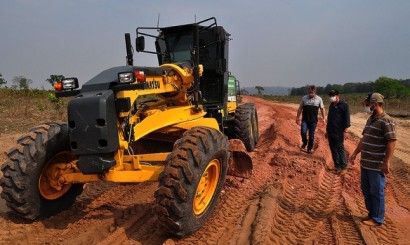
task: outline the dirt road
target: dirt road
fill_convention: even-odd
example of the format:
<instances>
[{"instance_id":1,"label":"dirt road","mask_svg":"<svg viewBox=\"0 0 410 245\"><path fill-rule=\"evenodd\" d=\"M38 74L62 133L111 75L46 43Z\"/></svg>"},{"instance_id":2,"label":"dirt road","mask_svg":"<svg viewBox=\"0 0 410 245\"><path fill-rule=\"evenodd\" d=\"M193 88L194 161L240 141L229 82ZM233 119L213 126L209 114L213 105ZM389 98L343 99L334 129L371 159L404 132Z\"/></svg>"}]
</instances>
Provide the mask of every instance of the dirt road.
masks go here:
<instances>
[{"instance_id":1,"label":"dirt road","mask_svg":"<svg viewBox=\"0 0 410 245\"><path fill-rule=\"evenodd\" d=\"M190 236L179 240L168 236L157 227L157 217L152 211L154 192L158 183L126 184L96 183L86 185L85 190L70 209L43 221L31 223L17 217L6 208L4 200L0 200L0 244L249 244L409 244L410 222L410 168L409 147L410 126L404 121L398 123L399 140L392 166L392 172L387 178L386 215L386 224L375 228L362 225L359 218L366 214L359 184L359 163L349 166L348 174L341 176L333 172L330 152L324 134L324 125L319 123L313 155L309 155L299 150L300 143L299 128L294 121L296 113L295 106L274 103L257 98L247 97L244 101L256 103L259 117L260 137L255 151L251 154L254 164L254 173L250 179L242 179L235 177L229 177L213 214L206 224L198 231ZM346 150L351 153L355 147L366 117L360 114L352 116L352 127L346 143ZM1 135L0 139L1 163L6 159L3 152L14 145L17 135Z\"/></svg>"}]
</instances>

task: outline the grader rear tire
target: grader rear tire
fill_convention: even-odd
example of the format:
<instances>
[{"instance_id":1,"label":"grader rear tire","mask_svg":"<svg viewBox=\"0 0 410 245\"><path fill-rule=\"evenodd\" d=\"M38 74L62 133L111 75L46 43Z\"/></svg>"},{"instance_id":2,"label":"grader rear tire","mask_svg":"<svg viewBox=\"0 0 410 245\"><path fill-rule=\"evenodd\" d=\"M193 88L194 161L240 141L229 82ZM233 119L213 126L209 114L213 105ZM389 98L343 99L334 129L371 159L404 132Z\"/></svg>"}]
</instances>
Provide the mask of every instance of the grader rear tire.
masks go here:
<instances>
[{"instance_id":1,"label":"grader rear tire","mask_svg":"<svg viewBox=\"0 0 410 245\"><path fill-rule=\"evenodd\" d=\"M32 220L44 218L55 214L69 207L74 203L75 199L83 191L82 184L72 184L62 186L61 190L53 189L48 180L53 170L56 170L55 163L60 163L74 160L75 156L70 153L70 148L68 134L68 128L66 124L51 122L31 129L30 133L18 139L17 146L9 150L7 154L9 159L2 168L3 175L0 180L0 184L3 189L1 195L6 201L7 206L13 210L20 216L27 219Z\"/></svg>"},{"instance_id":2,"label":"grader rear tire","mask_svg":"<svg viewBox=\"0 0 410 245\"><path fill-rule=\"evenodd\" d=\"M227 172L229 153L229 144L225 135L219 131L211 128L201 127L196 127L185 132L181 139L176 141L172 153L170 153L163 171L159 178L159 189L155 192L156 202L154 209L158 215L159 223L168 232L178 237L183 237L192 233L197 230L204 224L211 214L217 201L224 184Z\"/></svg>"},{"instance_id":3,"label":"grader rear tire","mask_svg":"<svg viewBox=\"0 0 410 245\"><path fill-rule=\"evenodd\" d=\"M234 128L235 138L239 139L243 142L245 146L247 151L249 152L253 151L256 145L256 141L258 140L258 136L255 134L258 134L257 117L255 106L252 104L248 103L239 106L235 111Z\"/></svg>"},{"instance_id":4,"label":"grader rear tire","mask_svg":"<svg viewBox=\"0 0 410 245\"><path fill-rule=\"evenodd\" d=\"M245 106L249 107L251 111L251 119L252 127L253 131L252 134L254 138L255 144L256 145L259 139L259 134L258 117L257 112L255 104L251 103L246 103Z\"/></svg>"},{"instance_id":5,"label":"grader rear tire","mask_svg":"<svg viewBox=\"0 0 410 245\"><path fill-rule=\"evenodd\" d=\"M255 138L255 144L257 144L259 140L259 131L258 116L257 111L255 106L253 109L254 114L253 115L253 126L254 132L253 134Z\"/></svg>"}]
</instances>

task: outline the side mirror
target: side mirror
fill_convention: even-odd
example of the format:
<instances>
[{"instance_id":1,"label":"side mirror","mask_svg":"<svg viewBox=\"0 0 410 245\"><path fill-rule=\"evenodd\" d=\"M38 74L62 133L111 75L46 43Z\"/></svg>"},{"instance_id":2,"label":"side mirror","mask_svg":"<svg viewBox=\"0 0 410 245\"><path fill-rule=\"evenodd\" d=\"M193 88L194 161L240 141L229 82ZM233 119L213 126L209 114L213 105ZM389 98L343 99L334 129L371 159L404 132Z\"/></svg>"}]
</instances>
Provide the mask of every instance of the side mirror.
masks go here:
<instances>
[{"instance_id":1,"label":"side mirror","mask_svg":"<svg viewBox=\"0 0 410 245\"><path fill-rule=\"evenodd\" d=\"M144 36L140 36L136 38L136 50L137 52L144 51L145 47L145 40Z\"/></svg>"}]
</instances>

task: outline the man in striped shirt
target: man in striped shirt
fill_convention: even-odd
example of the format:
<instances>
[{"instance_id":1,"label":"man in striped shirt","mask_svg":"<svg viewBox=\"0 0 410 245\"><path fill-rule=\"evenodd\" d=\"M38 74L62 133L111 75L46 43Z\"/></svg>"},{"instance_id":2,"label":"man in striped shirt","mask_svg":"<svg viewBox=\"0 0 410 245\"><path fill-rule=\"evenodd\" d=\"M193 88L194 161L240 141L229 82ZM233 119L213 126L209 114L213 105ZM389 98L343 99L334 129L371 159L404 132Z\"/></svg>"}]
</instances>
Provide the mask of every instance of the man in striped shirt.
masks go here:
<instances>
[{"instance_id":1,"label":"man in striped shirt","mask_svg":"<svg viewBox=\"0 0 410 245\"><path fill-rule=\"evenodd\" d=\"M383 106L384 100L383 96L378 93L373 93L368 95L365 101L365 110L372 114L368 119L362 134L363 136L359 142L355 150L350 158L352 165L359 151L361 155L360 163L361 167L361 187L364 198L366 208L368 211L368 216L363 219L363 223L370 226L378 226L384 224L385 208L385 177L390 171L390 161L393 155L397 139L396 135L395 124L392 118L384 112Z\"/></svg>"}]
</instances>

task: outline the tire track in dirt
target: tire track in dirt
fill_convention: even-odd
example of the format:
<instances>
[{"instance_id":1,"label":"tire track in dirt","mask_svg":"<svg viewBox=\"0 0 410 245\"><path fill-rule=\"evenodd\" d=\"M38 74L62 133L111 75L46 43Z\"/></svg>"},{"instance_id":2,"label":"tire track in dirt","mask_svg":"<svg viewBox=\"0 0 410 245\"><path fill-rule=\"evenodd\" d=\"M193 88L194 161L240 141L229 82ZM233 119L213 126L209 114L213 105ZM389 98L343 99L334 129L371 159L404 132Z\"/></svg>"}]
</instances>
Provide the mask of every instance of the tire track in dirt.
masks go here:
<instances>
[{"instance_id":1,"label":"tire track in dirt","mask_svg":"<svg viewBox=\"0 0 410 245\"><path fill-rule=\"evenodd\" d=\"M32 222L22 219L11 212L4 215L5 219L13 221L4 224L3 229L10 232L0 232L0 244L17 244L22 243L43 244L49 242L51 237L59 237L63 234L58 231L63 229L71 223L76 222L81 219L84 214L84 210L91 201L105 192L115 186L116 184L100 182L98 183L91 183L86 185L82 194L78 198L79 201L74 204L69 210L64 211L57 216L51 217L42 221Z\"/></svg>"},{"instance_id":2,"label":"tire track in dirt","mask_svg":"<svg viewBox=\"0 0 410 245\"><path fill-rule=\"evenodd\" d=\"M343 192L341 192L338 198L338 201L335 205L335 213L328 218L328 221L332 229L333 234L334 238L336 244L366 244L359 227L349 213L345 200L343 197ZM342 178L342 182L346 179Z\"/></svg>"},{"instance_id":3,"label":"tire track in dirt","mask_svg":"<svg viewBox=\"0 0 410 245\"><path fill-rule=\"evenodd\" d=\"M143 226L133 224L152 224L152 227L142 233L148 234L157 229L155 223L156 217L151 214L152 202L152 198L154 191L157 187L157 183L127 184L121 185L105 182L95 183L87 184L83 193L72 207L56 216L52 217L40 222L35 222L29 226L29 231L21 224L23 235L18 239L24 243L37 244L80 244L86 241L90 244L95 244L106 239L110 240L122 230L126 231L127 236L118 236L127 239L128 235L134 233ZM19 242L13 241L8 244L19 244ZM158 239L161 239L161 234L157 235ZM163 241L159 241L155 244L161 244ZM15 240L17 235L13 235Z\"/></svg>"},{"instance_id":4,"label":"tire track in dirt","mask_svg":"<svg viewBox=\"0 0 410 245\"><path fill-rule=\"evenodd\" d=\"M122 211L120 217L116 218L114 224L109 228L114 231L103 239L105 240L98 243L99 245L110 244L123 244L130 240L138 241L144 244L147 240L152 244L161 244L161 236L156 232L157 228L155 222L157 218L155 216L152 212L153 204L140 204L128 208ZM148 235L151 233L152 235Z\"/></svg>"},{"instance_id":5,"label":"tire track in dirt","mask_svg":"<svg viewBox=\"0 0 410 245\"><path fill-rule=\"evenodd\" d=\"M362 199L358 200L356 199L352 199L352 197L345 193L343 196L346 201L348 210L352 217L356 217L354 220L356 226L359 227L362 236L366 244L404 244L399 241L398 233L398 229L395 223L387 216L385 218L385 225L376 227L371 227L367 226L362 223L361 218L367 211L365 208L364 202Z\"/></svg>"},{"instance_id":6,"label":"tire track in dirt","mask_svg":"<svg viewBox=\"0 0 410 245\"><path fill-rule=\"evenodd\" d=\"M244 195L239 190L229 187L225 189L225 193L229 192L229 196L223 197L217 206L214 213L202 229L198 231L192 236L179 241L178 244L198 244L198 241L207 241L208 244L235 244L238 237L241 233L243 227L246 220L246 212L251 208L250 202L252 203L250 197ZM225 224L230 224L230 226L226 226Z\"/></svg>"},{"instance_id":7,"label":"tire track in dirt","mask_svg":"<svg viewBox=\"0 0 410 245\"><path fill-rule=\"evenodd\" d=\"M329 160L319 156L310 163L320 168L318 176L317 191L312 194L312 198L301 199L304 195L299 192L307 191L303 188L297 188L292 184L292 180L295 175L289 175L291 178L285 181L281 181L282 185L280 191L272 185L266 189L257 202L253 201L251 206L258 207L256 212L252 211L255 215L254 222L252 225L251 244L303 244L314 243L320 240L324 244L335 243L334 238L338 241L344 241L350 244L365 244L359 231L354 224L353 218L347 219L342 215L336 214L336 208L340 210L341 205L346 213L346 207L341 198L342 194L342 177L328 171L329 168L325 161ZM279 165L283 164L286 166L299 163L299 159L306 160L302 154L291 150L297 147L294 142L290 141L288 136L283 134L288 132L279 133L275 131L275 144L280 146L276 149L267 149L276 153L271 161ZM282 127L285 121L277 120L278 125L275 127ZM318 151L318 145L324 144L317 141L314 149ZM333 237L322 235L333 232ZM324 229L329 231L323 233ZM286 148L285 152L282 147Z\"/></svg>"},{"instance_id":8,"label":"tire track in dirt","mask_svg":"<svg viewBox=\"0 0 410 245\"><path fill-rule=\"evenodd\" d=\"M323 244L332 244L336 242L343 244L364 244L363 238L351 218L346 218L346 209L344 204L341 200L342 188L341 177L338 176L322 168L319 174L318 190L314 195L314 199L300 200L300 193L295 189L290 181L285 182L281 191L278 196L276 189L270 189L260 203L261 209L255 221L255 233L253 236L253 243L258 244L312 244L319 241ZM265 209L263 207L274 205L274 213L270 207ZM266 217L273 217L273 220L266 219ZM323 235L333 233L333 236Z\"/></svg>"},{"instance_id":9,"label":"tire track in dirt","mask_svg":"<svg viewBox=\"0 0 410 245\"><path fill-rule=\"evenodd\" d=\"M406 164L403 160L399 158L393 157L393 160L391 164L391 170L394 180L395 181L389 181L392 185L393 193L398 203L401 207L406 208L410 213L410 181L409 183L410 177L410 165ZM410 157L406 159L410 159ZM396 157L396 151L395 154Z\"/></svg>"},{"instance_id":10,"label":"tire track in dirt","mask_svg":"<svg viewBox=\"0 0 410 245\"><path fill-rule=\"evenodd\" d=\"M396 128L397 132L398 140L395 151L394 156L398 158L404 162L407 160L407 166L410 166L408 159L410 159L410 153L409 148L410 150L410 144L408 140L410 137L410 132L407 130L405 130L406 124L400 121L396 121Z\"/></svg>"},{"instance_id":11,"label":"tire track in dirt","mask_svg":"<svg viewBox=\"0 0 410 245\"><path fill-rule=\"evenodd\" d=\"M110 211L103 220L105 221L101 238L92 243L105 244L123 244L129 240L133 240L141 242L144 244L161 244L165 239L162 234L156 226L156 216L152 213L153 197L154 192L157 187L157 183L148 182L146 183L130 184L120 185L106 193L105 197L93 203L93 208L103 207ZM95 232L90 232L89 236L95 239ZM150 243L144 243L146 236ZM84 237L81 237L80 241L88 240ZM72 238L68 238L65 240L72 240ZM154 235L149 237L150 233ZM76 233L72 231L69 233Z\"/></svg>"}]
</instances>

